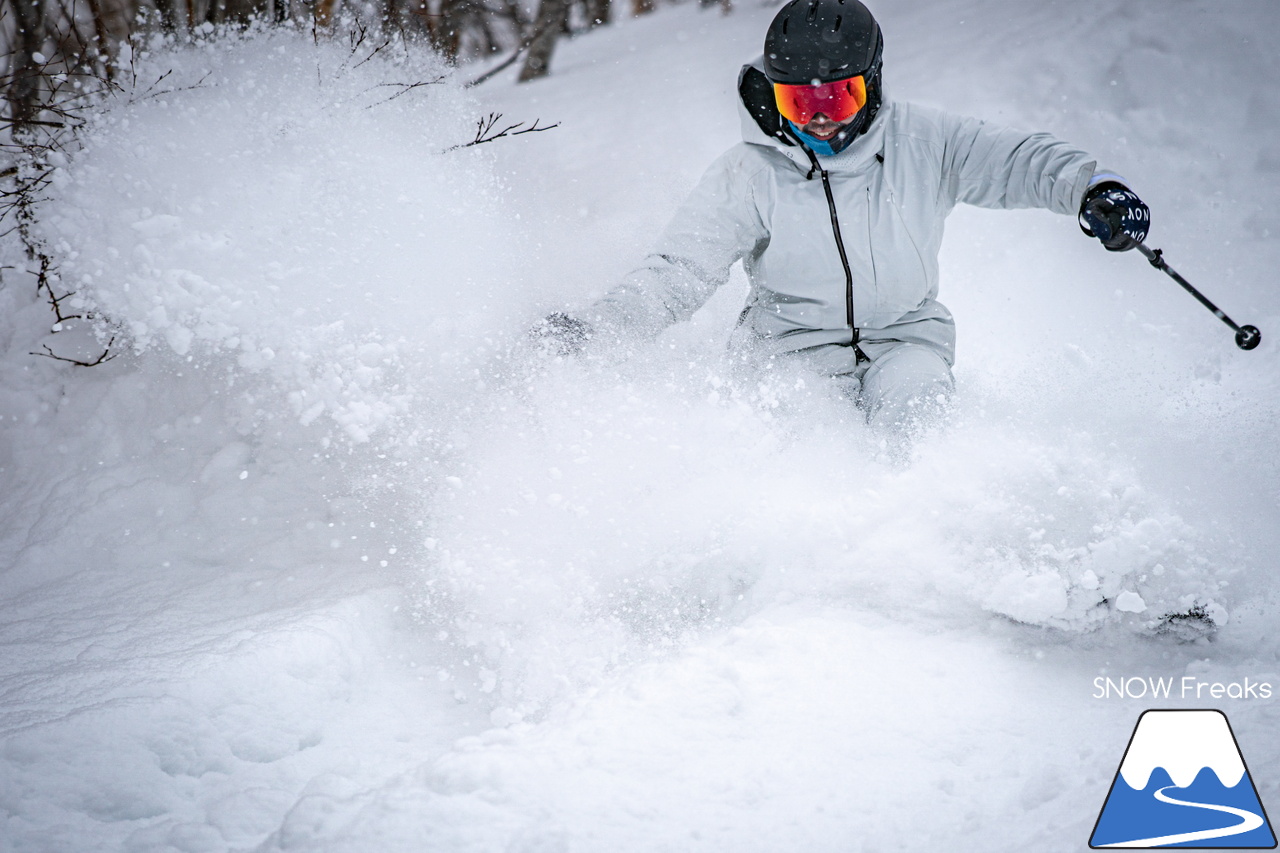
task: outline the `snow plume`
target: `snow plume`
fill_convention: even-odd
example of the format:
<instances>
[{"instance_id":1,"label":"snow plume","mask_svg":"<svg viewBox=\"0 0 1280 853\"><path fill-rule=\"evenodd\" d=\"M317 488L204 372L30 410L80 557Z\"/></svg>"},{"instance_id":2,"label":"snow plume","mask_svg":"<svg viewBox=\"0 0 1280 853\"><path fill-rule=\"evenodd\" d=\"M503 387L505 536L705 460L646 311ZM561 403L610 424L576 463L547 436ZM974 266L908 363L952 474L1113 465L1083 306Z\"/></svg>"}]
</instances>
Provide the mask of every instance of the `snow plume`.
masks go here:
<instances>
[{"instance_id":1,"label":"snow plume","mask_svg":"<svg viewBox=\"0 0 1280 853\"><path fill-rule=\"evenodd\" d=\"M796 596L963 622L994 613L1019 622L1075 630L1118 621L1149 627L1163 615L1199 606L1222 618L1218 569L1204 560L1201 531L1143 483L1144 473L1099 437L1056 424L1053 406L1076 390L1057 384L1021 422L1011 410L992 420L964 396L953 427L924 441L907 469L888 463L855 409L815 376L742 377L715 360L742 297L739 277L688 330L674 330L632 364L549 365L520 376L500 357L534 314L531 303L548 282L521 280L527 240L519 214L536 212L530 197L509 206L487 146L459 150L482 111L437 59L394 42L312 41L310 34L279 31L222 34L136 56L134 89L89 132L85 148L61 179L47 234L80 298L134 353L232 388L228 412L242 435L267 436L289 419L326 445L333 430L347 441L395 451L399 489L372 489L361 510L422 523L422 536L401 531L386 543L425 565L418 613L483 666L451 670L461 695L486 694L503 719L535 711L625 661L677 646L684 637ZM391 470L376 464L364 474L382 486Z\"/></svg>"},{"instance_id":2,"label":"snow plume","mask_svg":"<svg viewBox=\"0 0 1280 853\"><path fill-rule=\"evenodd\" d=\"M946 429L922 437L906 467L885 451L885 437L864 426L861 413L824 378L781 370L747 377L726 361L697 359L706 341L681 341L678 333L622 368L598 363L554 364L514 393L497 392L470 426L472 440L427 508L429 561L422 610L453 619L444 629L479 654L482 669L460 680L464 694L490 694L499 722L538 713L598 682L616 668L663 656L785 602L834 605L942 626L974 625L996 614L1015 623L1079 632L1107 626L1148 632L1174 629L1162 618L1200 606L1223 624L1229 614L1217 599L1226 572L1204 552L1230 553L1224 544L1185 521L1164 497L1145 486L1136 467L1084 430L1056 425L1043 409L1013 424L985 416L978 401L963 402Z\"/></svg>"},{"instance_id":3,"label":"snow plume","mask_svg":"<svg viewBox=\"0 0 1280 853\"><path fill-rule=\"evenodd\" d=\"M449 149L471 140L478 111L448 67L425 49L368 35L312 41L311 33L274 29L244 33L221 32L178 47L160 43L135 57L128 89L86 135L85 147L59 185L45 235L62 257L64 280L80 291L78 309L96 312L120 345L209 369L217 361L234 373L264 376L304 425L325 416L353 442L366 442L379 433L403 443L407 430L389 425L431 398L429 386L448 383L508 321L518 301L519 237L483 148Z\"/></svg>"},{"instance_id":4,"label":"snow plume","mask_svg":"<svg viewBox=\"0 0 1280 853\"><path fill-rule=\"evenodd\" d=\"M329 758L327 719L354 733L384 732L389 708L403 708L398 745L387 755L357 747L373 786L392 755L436 751L469 722L411 669L418 659L439 660L419 630L394 658L387 649L413 544L405 534L404 492L382 487L393 476L416 477L447 436L452 412L466 407L474 369L519 315L520 236L485 146L448 150L472 139L481 110L425 47L329 40L278 30L209 33L188 44L155 44L135 56L126 86L61 169L40 213L42 234L81 313L93 313L119 357L90 370L31 356L45 343L64 354L87 333L86 324L68 323L50 334L50 314L20 270L31 265L9 242L0 246L0 623L1 738L0 811L13 817L0 830L4 849L248 849L270 833L310 779L338 769ZM183 806L174 779L223 776L231 781ZM402 672L407 694L382 694L375 673ZM443 709L440 726L423 707Z\"/></svg>"}]
</instances>

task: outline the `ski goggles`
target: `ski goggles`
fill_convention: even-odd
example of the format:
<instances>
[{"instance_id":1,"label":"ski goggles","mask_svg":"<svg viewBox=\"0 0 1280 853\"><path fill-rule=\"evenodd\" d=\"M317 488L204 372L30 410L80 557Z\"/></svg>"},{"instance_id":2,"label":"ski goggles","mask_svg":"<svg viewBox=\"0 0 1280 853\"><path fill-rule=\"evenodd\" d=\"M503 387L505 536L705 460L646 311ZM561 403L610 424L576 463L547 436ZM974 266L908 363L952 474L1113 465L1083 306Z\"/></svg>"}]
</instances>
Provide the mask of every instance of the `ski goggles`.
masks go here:
<instances>
[{"instance_id":1,"label":"ski goggles","mask_svg":"<svg viewBox=\"0 0 1280 853\"><path fill-rule=\"evenodd\" d=\"M807 125L819 112L834 122L842 122L854 116L867 102L866 84L863 75L817 85L775 83L773 87L778 110L783 117L800 126Z\"/></svg>"}]
</instances>

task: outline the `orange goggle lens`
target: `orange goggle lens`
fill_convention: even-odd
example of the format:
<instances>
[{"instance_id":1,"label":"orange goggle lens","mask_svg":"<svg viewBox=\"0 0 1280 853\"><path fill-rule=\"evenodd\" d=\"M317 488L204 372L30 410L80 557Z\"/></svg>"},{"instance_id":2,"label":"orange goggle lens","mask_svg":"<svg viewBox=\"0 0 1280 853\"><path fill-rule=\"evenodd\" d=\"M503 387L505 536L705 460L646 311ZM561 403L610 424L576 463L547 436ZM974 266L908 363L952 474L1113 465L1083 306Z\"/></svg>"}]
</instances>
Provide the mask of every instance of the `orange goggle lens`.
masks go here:
<instances>
[{"instance_id":1,"label":"orange goggle lens","mask_svg":"<svg viewBox=\"0 0 1280 853\"><path fill-rule=\"evenodd\" d=\"M798 125L807 125L819 112L833 122L842 122L853 116L866 104L867 98L864 76L859 75L846 79L818 85L795 85L774 83L774 92L778 110L783 117Z\"/></svg>"}]
</instances>

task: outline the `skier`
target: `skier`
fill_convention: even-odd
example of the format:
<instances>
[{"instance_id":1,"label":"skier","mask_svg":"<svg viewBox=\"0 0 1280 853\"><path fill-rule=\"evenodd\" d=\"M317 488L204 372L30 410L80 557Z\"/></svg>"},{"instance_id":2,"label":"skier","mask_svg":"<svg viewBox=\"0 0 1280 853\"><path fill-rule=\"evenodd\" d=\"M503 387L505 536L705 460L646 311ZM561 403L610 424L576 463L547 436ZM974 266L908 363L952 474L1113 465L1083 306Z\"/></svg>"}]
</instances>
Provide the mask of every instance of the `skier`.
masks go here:
<instances>
[{"instance_id":1,"label":"skier","mask_svg":"<svg viewBox=\"0 0 1280 853\"><path fill-rule=\"evenodd\" d=\"M733 339L738 346L752 341L769 356L795 358L842 383L873 425L904 429L938 414L953 393L954 325L950 312L938 301L938 257L946 216L959 201L990 208L1038 207L1079 216L1080 227L1115 252L1146 238L1150 210L1118 175L1098 169L1094 157L1044 133L1025 133L887 98L883 81L881 28L859 0L791 0L771 21L761 58L743 67L737 84L744 140L718 157L671 220L650 255L613 290L579 316L552 313L535 330L557 353L568 354L599 343L654 336L671 323L689 318L727 278L732 264L742 259L751 290ZM1107 215L1098 217L1085 207L1099 198Z\"/></svg>"}]
</instances>

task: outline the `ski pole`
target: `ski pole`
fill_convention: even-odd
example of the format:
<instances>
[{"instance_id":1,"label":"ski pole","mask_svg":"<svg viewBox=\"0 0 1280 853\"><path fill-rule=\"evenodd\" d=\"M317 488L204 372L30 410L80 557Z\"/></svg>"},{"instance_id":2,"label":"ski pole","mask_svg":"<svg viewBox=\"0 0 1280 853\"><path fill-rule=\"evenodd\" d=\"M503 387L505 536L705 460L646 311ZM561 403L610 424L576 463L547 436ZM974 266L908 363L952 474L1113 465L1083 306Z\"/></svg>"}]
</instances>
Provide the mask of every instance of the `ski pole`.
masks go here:
<instances>
[{"instance_id":1,"label":"ski pole","mask_svg":"<svg viewBox=\"0 0 1280 853\"><path fill-rule=\"evenodd\" d=\"M1259 345L1261 337L1260 330L1252 325L1238 325L1163 260L1162 250L1149 248L1141 241L1133 240L1134 245L1148 260L1153 267L1164 272L1177 282L1218 318L1235 331L1235 342L1241 350L1251 350Z\"/></svg>"},{"instance_id":2,"label":"ski pole","mask_svg":"<svg viewBox=\"0 0 1280 853\"><path fill-rule=\"evenodd\" d=\"M1164 261L1162 250L1149 248L1144 242L1125 236L1130 246L1138 249L1156 269L1163 271L1177 282L1218 318L1235 331L1235 343L1241 350L1251 350L1259 345L1261 337L1260 329L1252 325L1241 326L1236 323ZM1106 220L1109 211L1106 205L1095 202L1089 205L1090 212Z\"/></svg>"}]
</instances>

